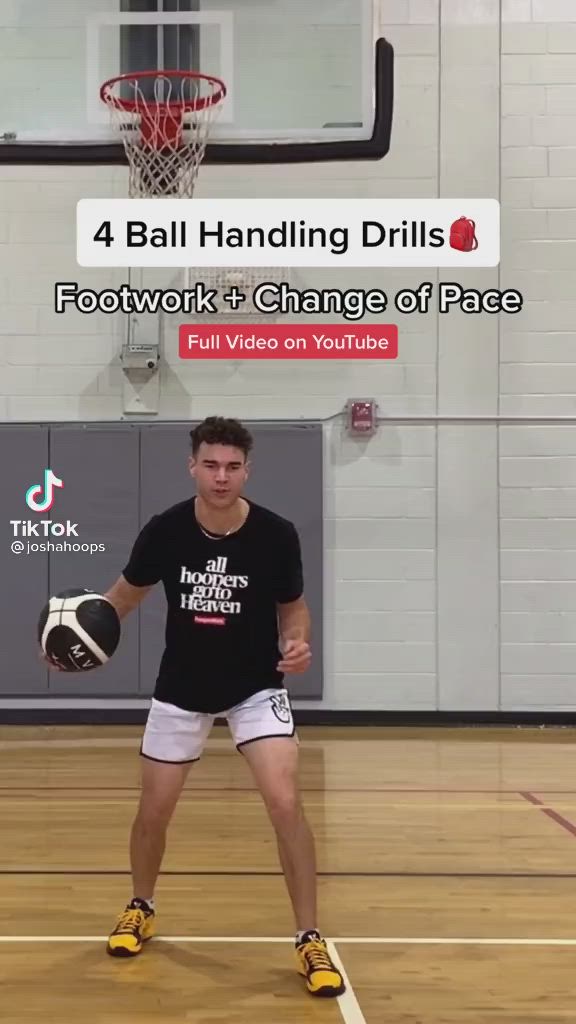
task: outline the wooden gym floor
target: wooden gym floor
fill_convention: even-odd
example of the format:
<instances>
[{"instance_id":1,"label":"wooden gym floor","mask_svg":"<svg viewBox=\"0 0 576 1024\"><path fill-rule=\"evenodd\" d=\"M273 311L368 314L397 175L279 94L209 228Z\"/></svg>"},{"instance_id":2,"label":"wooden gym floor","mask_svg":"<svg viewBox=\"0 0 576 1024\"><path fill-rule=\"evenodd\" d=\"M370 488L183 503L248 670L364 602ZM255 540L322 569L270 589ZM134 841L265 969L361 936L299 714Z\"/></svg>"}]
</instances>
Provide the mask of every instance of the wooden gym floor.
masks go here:
<instances>
[{"instance_id":1,"label":"wooden gym floor","mask_svg":"<svg viewBox=\"0 0 576 1024\"><path fill-rule=\"evenodd\" d=\"M349 992L338 1001L313 1000L293 968L293 921L277 860L275 842L245 762L231 747L226 729L215 729L202 763L194 766L171 828L157 899L159 935L134 961L116 961L104 954L105 937L131 893L126 843L138 795L138 728L0 728L0 1016L4 1024L136 1024L307 1024L313 1022L356 1024L562 1024L576 1017L576 780L573 730L302 729L302 782L307 813L317 836L321 926L349 979Z\"/></svg>"}]
</instances>

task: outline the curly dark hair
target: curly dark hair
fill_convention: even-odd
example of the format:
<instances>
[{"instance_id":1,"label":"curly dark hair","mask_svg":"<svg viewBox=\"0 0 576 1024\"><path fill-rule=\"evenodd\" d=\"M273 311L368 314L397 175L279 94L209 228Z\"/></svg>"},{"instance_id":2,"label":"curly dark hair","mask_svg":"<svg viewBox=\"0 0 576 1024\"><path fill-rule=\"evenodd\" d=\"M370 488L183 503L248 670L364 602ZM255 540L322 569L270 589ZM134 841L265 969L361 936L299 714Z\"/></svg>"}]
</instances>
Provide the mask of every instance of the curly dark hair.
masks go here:
<instances>
[{"instance_id":1,"label":"curly dark hair","mask_svg":"<svg viewBox=\"0 0 576 1024\"><path fill-rule=\"evenodd\" d=\"M235 447L242 450L247 460L253 445L253 438L247 429L236 419L217 416L212 416L207 418L190 432L192 455L196 455L200 446L204 442L208 444L218 444Z\"/></svg>"}]
</instances>

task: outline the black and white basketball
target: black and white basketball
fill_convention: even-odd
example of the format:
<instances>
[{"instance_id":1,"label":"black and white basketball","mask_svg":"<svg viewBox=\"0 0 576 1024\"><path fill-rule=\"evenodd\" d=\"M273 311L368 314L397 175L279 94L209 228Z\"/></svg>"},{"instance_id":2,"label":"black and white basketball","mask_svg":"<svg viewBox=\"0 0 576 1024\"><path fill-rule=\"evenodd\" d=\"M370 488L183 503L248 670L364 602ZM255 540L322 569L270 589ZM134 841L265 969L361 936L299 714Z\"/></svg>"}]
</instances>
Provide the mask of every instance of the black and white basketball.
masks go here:
<instances>
[{"instance_id":1,"label":"black and white basketball","mask_svg":"<svg viewBox=\"0 0 576 1024\"><path fill-rule=\"evenodd\" d=\"M119 643L121 630L119 617L113 605L102 595L86 589L69 589L51 597L41 612L38 624L38 638L44 655L62 670L73 672L89 671L106 663L114 653Z\"/></svg>"}]
</instances>

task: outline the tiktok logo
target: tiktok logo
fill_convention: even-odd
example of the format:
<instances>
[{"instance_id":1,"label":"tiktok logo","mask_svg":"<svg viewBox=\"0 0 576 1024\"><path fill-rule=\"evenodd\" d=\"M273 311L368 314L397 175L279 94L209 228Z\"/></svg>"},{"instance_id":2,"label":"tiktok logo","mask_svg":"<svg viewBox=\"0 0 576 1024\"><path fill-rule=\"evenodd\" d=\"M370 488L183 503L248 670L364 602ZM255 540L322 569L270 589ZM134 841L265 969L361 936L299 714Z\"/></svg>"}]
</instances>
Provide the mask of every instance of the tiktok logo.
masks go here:
<instances>
[{"instance_id":1,"label":"tiktok logo","mask_svg":"<svg viewBox=\"0 0 576 1024\"><path fill-rule=\"evenodd\" d=\"M35 484L28 488L26 492L26 503L31 510L38 512L46 512L51 508L54 502L54 492L56 487L61 488L64 486L63 481L57 478L51 469L44 469L44 480L43 484Z\"/></svg>"}]
</instances>

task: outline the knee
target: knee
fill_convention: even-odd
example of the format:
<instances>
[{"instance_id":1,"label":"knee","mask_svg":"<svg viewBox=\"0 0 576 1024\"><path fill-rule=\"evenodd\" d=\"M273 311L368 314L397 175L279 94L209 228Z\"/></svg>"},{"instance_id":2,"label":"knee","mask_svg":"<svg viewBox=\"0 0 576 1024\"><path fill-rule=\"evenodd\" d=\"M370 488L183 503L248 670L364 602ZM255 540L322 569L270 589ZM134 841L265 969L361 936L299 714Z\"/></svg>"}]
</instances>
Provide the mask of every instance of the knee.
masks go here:
<instances>
[{"instance_id":1,"label":"knee","mask_svg":"<svg viewBox=\"0 0 576 1024\"><path fill-rule=\"evenodd\" d=\"M142 801L139 807L135 823L136 827L142 832L149 833L160 833L166 830L172 814L172 805L168 806L160 802L152 802Z\"/></svg>"},{"instance_id":2,"label":"knee","mask_svg":"<svg viewBox=\"0 0 576 1024\"><path fill-rule=\"evenodd\" d=\"M289 828L296 824L300 819L302 812L301 803L297 792L290 788L285 789L279 789L268 796L266 801L268 812L273 823L276 829Z\"/></svg>"}]
</instances>

